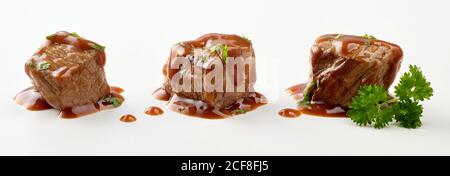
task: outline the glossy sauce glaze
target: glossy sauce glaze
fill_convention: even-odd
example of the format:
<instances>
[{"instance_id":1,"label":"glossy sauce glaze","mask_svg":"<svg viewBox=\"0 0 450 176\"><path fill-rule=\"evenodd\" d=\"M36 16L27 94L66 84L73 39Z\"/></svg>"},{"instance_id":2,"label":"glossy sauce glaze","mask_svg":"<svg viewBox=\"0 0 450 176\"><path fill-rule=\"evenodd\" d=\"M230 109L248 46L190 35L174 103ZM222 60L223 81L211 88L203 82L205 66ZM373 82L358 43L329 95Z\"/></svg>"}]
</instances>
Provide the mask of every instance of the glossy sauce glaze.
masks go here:
<instances>
[{"instance_id":1,"label":"glossy sauce glaze","mask_svg":"<svg viewBox=\"0 0 450 176\"><path fill-rule=\"evenodd\" d=\"M396 45L396 44L376 39L368 39L360 36L350 35L332 34L328 34L319 37L315 42L315 46L327 45L331 44L335 46L335 53L340 57L358 59L363 59L368 57L380 59L387 55L392 55L392 60L386 63L384 61L380 61L384 64L388 64L389 65L388 69L384 72L385 77L383 77L383 84L388 87L394 82L396 73L399 71L401 62L403 59L403 52L400 46ZM319 59L317 57L321 58L321 55L313 54L310 62L318 62ZM366 79L368 80L362 80L367 84L374 84L371 79Z\"/></svg>"},{"instance_id":2,"label":"glossy sauce glaze","mask_svg":"<svg viewBox=\"0 0 450 176\"><path fill-rule=\"evenodd\" d=\"M54 44L65 44L70 45L82 51L90 50L94 49L95 45L99 45L98 44L92 41L83 38L79 36L76 36L75 33L70 33L65 31L61 31L46 37L48 38L47 39L47 40L35 54L36 55L41 56L44 48ZM104 66L106 62L106 55L104 51L103 50L97 53L99 54L96 56L96 60L99 65Z\"/></svg>"},{"instance_id":3,"label":"glossy sauce glaze","mask_svg":"<svg viewBox=\"0 0 450 176\"><path fill-rule=\"evenodd\" d=\"M170 97L168 101L168 107L173 111L186 115L190 116L203 118L208 119L223 119L231 116L243 114L247 112L251 111L263 105L267 104L267 100L265 96L259 93L255 92L249 94L248 96L237 101L233 104L227 107L222 109L218 109L210 106L206 103L200 100L196 100L182 97L175 94L171 97L161 88L154 92L154 97L160 100L166 101L165 97ZM159 97L164 97L165 98L158 98Z\"/></svg>"},{"instance_id":4,"label":"glossy sauce glaze","mask_svg":"<svg viewBox=\"0 0 450 176\"><path fill-rule=\"evenodd\" d=\"M347 117L346 113L347 109L339 106L327 104L319 102L312 102L310 108L298 107L297 106L297 110L301 113L299 114L305 114L317 116L328 117ZM303 96L303 90L305 89L306 85L307 84L298 84L287 89L288 93L297 101L298 101L302 100ZM283 115L279 113L279 115L283 116Z\"/></svg>"},{"instance_id":5,"label":"glossy sauce glaze","mask_svg":"<svg viewBox=\"0 0 450 176\"><path fill-rule=\"evenodd\" d=\"M127 123L135 122L137 119L134 115L128 114L124 115L120 118L120 121Z\"/></svg>"},{"instance_id":6,"label":"glossy sauce glaze","mask_svg":"<svg viewBox=\"0 0 450 176\"><path fill-rule=\"evenodd\" d=\"M38 111L42 110L53 109L45 100L41 95L34 87L30 87L19 93L14 99L17 104L24 107L29 110L34 111ZM116 108L111 103L106 102L102 99L97 102L75 107L68 108L60 111L59 117L67 119L71 119L91 114L98 112L102 110ZM111 86L110 88L111 94L110 92L110 97L116 98L122 102L125 100L123 96L119 95L125 91L121 88Z\"/></svg>"},{"instance_id":7,"label":"glossy sauce glaze","mask_svg":"<svg viewBox=\"0 0 450 176\"><path fill-rule=\"evenodd\" d=\"M28 76L31 76L33 71L34 74L40 74L39 72L31 68L30 64L35 65L33 64L39 63L45 61L50 63L50 65L58 65L52 60L47 58L49 56L44 53L44 49L52 45L63 44L69 45L76 49L80 51L93 50L95 46L101 46L96 43L78 36L74 35L74 33L70 33L65 31L61 31L46 37L47 39L42 45L38 51L34 53L30 60L25 64L25 71ZM61 79L62 76L69 75L77 66L73 66L72 68L66 67L61 67L56 70L52 70L55 77ZM96 61L99 65L104 66L106 62L106 55L104 51L98 51L95 57ZM50 70L53 68L49 68Z\"/></svg>"},{"instance_id":8,"label":"glossy sauce glaze","mask_svg":"<svg viewBox=\"0 0 450 176\"><path fill-rule=\"evenodd\" d=\"M277 113L281 116L287 118L294 118L299 117L302 113L303 112L297 109L287 108L281 110Z\"/></svg>"},{"instance_id":9,"label":"glossy sauce glaze","mask_svg":"<svg viewBox=\"0 0 450 176\"><path fill-rule=\"evenodd\" d=\"M165 81L164 85L153 93L154 98L164 101L168 101L169 109L185 115L209 119L221 119L232 116L245 113L267 103L266 98L253 89L256 80L255 59L255 55L251 41L242 37L237 35L211 33L202 36L194 40L181 42L174 45L171 50L169 58L163 68L163 74L165 77ZM205 75L214 71L213 63L224 63L222 77L218 78L214 77L214 81L210 82L205 82ZM183 76L194 83L189 88L180 90L175 89L180 85L173 86L172 81L178 77L174 75ZM218 82L222 81L223 90L221 91L206 91L204 85L217 81ZM198 71L199 75L197 75L185 68L176 65L180 62L185 62L191 66L191 68ZM232 61L238 61L241 57L243 62L238 62L243 70L238 72L238 63L235 65L226 65ZM229 84L234 86L232 90L223 91ZM220 50L220 46L226 46L226 58L223 58L225 49ZM202 87L195 86L199 81ZM237 86L245 89L238 91ZM238 78L243 78L238 82Z\"/></svg>"},{"instance_id":10,"label":"glossy sauce glaze","mask_svg":"<svg viewBox=\"0 0 450 176\"><path fill-rule=\"evenodd\" d=\"M145 110L145 114L152 116L156 116L161 115L165 112L160 108L155 106L151 106L149 107Z\"/></svg>"},{"instance_id":11,"label":"glossy sauce glaze","mask_svg":"<svg viewBox=\"0 0 450 176\"><path fill-rule=\"evenodd\" d=\"M152 94L155 99L163 101L169 101L171 97L170 94L166 93L167 92L163 89L165 88L159 88L152 93L154 94Z\"/></svg>"},{"instance_id":12,"label":"glossy sauce glaze","mask_svg":"<svg viewBox=\"0 0 450 176\"><path fill-rule=\"evenodd\" d=\"M31 111L38 111L52 109L52 108L45 100L42 96L35 88L36 87L30 87L22 91L14 97L14 101L19 105Z\"/></svg>"}]
</instances>

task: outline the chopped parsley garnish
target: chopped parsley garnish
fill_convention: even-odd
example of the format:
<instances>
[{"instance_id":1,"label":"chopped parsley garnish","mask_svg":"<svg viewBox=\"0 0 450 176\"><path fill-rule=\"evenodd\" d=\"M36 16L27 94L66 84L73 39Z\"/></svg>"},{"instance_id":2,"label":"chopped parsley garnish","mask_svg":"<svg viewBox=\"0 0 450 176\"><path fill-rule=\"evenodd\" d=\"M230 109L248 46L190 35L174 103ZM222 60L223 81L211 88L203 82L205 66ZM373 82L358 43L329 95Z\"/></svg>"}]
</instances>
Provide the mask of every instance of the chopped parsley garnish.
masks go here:
<instances>
[{"instance_id":1,"label":"chopped parsley garnish","mask_svg":"<svg viewBox=\"0 0 450 176\"><path fill-rule=\"evenodd\" d=\"M377 40L376 39L374 36L367 34L363 34L365 35L361 36L367 40L366 42L366 46L370 46L373 40Z\"/></svg>"},{"instance_id":2,"label":"chopped parsley garnish","mask_svg":"<svg viewBox=\"0 0 450 176\"><path fill-rule=\"evenodd\" d=\"M33 62L33 60L32 62L31 60L27 62L27 66L31 68L35 68L35 66Z\"/></svg>"},{"instance_id":3,"label":"chopped parsley garnish","mask_svg":"<svg viewBox=\"0 0 450 176\"><path fill-rule=\"evenodd\" d=\"M247 112L245 109L235 109L237 110L233 110L232 113L233 115L237 115L244 114Z\"/></svg>"},{"instance_id":4,"label":"chopped parsley garnish","mask_svg":"<svg viewBox=\"0 0 450 176\"><path fill-rule=\"evenodd\" d=\"M373 36L368 34L364 34L362 37L368 40L374 40L377 39Z\"/></svg>"},{"instance_id":5,"label":"chopped parsley garnish","mask_svg":"<svg viewBox=\"0 0 450 176\"><path fill-rule=\"evenodd\" d=\"M39 71L48 70L50 66L50 63L46 62L48 61L44 61L40 63L38 67L38 69Z\"/></svg>"},{"instance_id":6,"label":"chopped parsley garnish","mask_svg":"<svg viewBox=\"0 0 450 176\"><path fill-rule=\"evenodd\" d=\"M226 63L227 62L228 54L228 46L224 44L220 44L222 45L217 45L215 48L215 52L219 55L223 63Z\"/></svg>"},{"instance_id":7,"label":"chopped parsley garnish","mask_svg":"<svg viewBox=\"0 0 450 176\"><path fill-rule=\"evenodd\" d=\"M94 42L91 46L92 48L97 50L100 51L105 51L103 50L107 47L98 44L94 44Z\"/></svg>"},{"instance_id":8,"label":"chopped parsley garnish","mask_svg":"<svg viewBox=\"0 0 450 176\"><path fill-rule=\"evenodd\" d=\"M53 34L51 35L46 36L46 39L49 40L53 40L53 38L57 35Z\"/></svg>"},{"instance_id":9,"label":"chopped parsley garnish","mask_svg":"<svg viewBox=\"0 0 450 176\"><path fill-rule=\"evenodd\" d=\"M123 100L119 98L110 96L106 97L105 96L102 100L102 102L103 102L113 105L114 107L118 107L122 104Z\"/></svg>"},{"instance_id":10,"label":"chopped parsley garnish","mask_svg":"<svg viewBox=\"0 0 450 176\"><path fill-rule=\"evenodd\" d=\"M425 78L420 70L417 66L410 66L409 71L401 76L399 84L395 88L395 96L397 97L390 98L384 87L379 85L373 85L363 86L360 88L358 96L354 97L351 102L347 113L353 122L361 126L373 125L374 127L379 129L387 126L391 122L395 120L400 126L407 128L419 128L422 124L420 118L422 116L423 108L419 103L427 99L428 101L432 95L433 97L433 90Z\"/></svg>"},{"instance_id":11,"label":"chopped parsley garnish","mask_svg":"<svg viewBox=\"0 0 450 176\"><path fill-rule=\"evenodd\" d=\"M79 39L82 38L82 37L75 32L70 33L69 35Z\"/></svg>"},{"instance_id":12,"label":"chopped parsley garnish","mask_svg":"<svg viewBox=\"0 0 450 176\"><path fill-rule=\"evenodd\" d=\"M311 108L311 98L313 90L319 87L319 81L310 81L306 86L303 92L303 99L298 102L298 106L305 108Z\"/></svg>"}]
</instances>

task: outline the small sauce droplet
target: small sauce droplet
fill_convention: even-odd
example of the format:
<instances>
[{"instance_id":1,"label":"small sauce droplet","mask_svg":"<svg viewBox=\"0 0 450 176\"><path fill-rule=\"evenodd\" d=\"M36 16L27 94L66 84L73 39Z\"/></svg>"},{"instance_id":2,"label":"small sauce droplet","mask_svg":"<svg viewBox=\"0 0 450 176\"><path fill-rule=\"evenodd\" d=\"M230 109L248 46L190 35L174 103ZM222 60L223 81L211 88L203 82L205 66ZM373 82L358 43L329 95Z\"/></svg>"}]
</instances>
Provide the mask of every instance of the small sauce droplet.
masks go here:
<instances>
[{"instance_id":1,"label":"small sauce droplet","mask_svg":"<svg viewBox=\"0 0 450 176\"><path fill-rule=\"evenodd\" d=\"M285 109L283 109L278 112L279 115L286 118L294 118L298 117L303 113L300 111L295 109L287 108Z\"/></svg>"},{"instance_id":2,"label":"small sauce droplet","mask_svg":"<svg viewBox=\"0 0 450 176\"><path fill-rule=\"evenodd\" d=\"M145 114L153 116L155 116L163 114L165 112L160 108L155 106L151 106L149 107L145 110Z\"/></svg>"},{"instance_id":3,"label":"small sauce droplet","mask_svg":"<svg viewBox=\"0 0 450 176\"><path fill-rule=\"evenodd\" d=\"M120 121L128 123L135 122L137 120L135 116L128 114L124 115L120 118Z\"/></svg>"},{"instance_id":4,"label":"small sauce droplet","mask_svg":"<svg viewBox=\"0 0 450 176\"><path fill-rule=\"evenodd\" d=\"M112 92L116 92L114 93L120 94L124 92L124 89L119 87L114 86L110 86L111 93Z\"/></svg>"},{"instance_id":5,"label":"small sauce droplet","mask_svg":"<svg viewBox=\"0 0 450 176\"><path fill-rule=\"evenodd\" d=\"M38 111L42 110L53 109L47 102L35 87L30 87L17 94L14 100L17 104L22 106L31 111ZM83 105L77 106L72 107L60 110L59 117L66 119L72 119L91 114L98 112L102 110L117 108L112 104L105 102L101 99L101 100ZM116 98L122 102L126 99L119 94L125 91L121 88L112 86L110 88L110 96Z\"/></svg>"}]
</instances>

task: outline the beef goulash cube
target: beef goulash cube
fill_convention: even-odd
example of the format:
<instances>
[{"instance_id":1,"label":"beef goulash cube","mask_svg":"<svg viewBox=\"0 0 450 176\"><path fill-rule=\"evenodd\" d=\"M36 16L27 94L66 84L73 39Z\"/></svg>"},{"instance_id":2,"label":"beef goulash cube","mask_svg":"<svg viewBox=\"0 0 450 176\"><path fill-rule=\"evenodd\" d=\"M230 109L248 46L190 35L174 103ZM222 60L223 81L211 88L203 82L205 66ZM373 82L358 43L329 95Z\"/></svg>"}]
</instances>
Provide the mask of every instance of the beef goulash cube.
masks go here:
<instances>
[{"instance_id":1,"label":"beef goulash cube","mask_svg":"<svg viewBox=\"0 0 450 176\"><path fill-rule=\"evenodd\" d=\"M190 68L198 68L204 73L208 73L208 64L221 59L225 63L227 57L241 58L245 61L239 63L241 64L245 63L254 64L255 54L251 43L248 39L235 35L210 33L202 36L195 40L182 42L177 44L172 47L170 56L163 69L163 73L165 74L165 82L163 87L168 94L172 95L176 94L179 96L196 100L200 100L215 108L224 108L234 103L238 100L249 95L250 92L254 92L253 87L256 80L256 71L247 67L246 71L239 73L234 70L235 74L225 73L227 69L224 66L224 73L223 84L224 90L230 84L246 86L244 91L203 91L205 90L195 91L194 84L190 84L192 89L186 90L171 84L174 75L178 73L190 78L194 82L205 80L205 74L199 76L192 73L194 71L189 71L182 68L178 69L170 68L176 59L180 57L184 59L190 64ZM239 85L236 81L240 75L243 78ZM224 50L226 50L225 54L224 56ZM234 82L230 80L235 80Z\"/></svg>"},{"instance_id":2,"label":"beef goulash cube","mask_svg":"<svg viewBox=\"0 0 450 176\"><path fill-rule=\"evenodd\" d=\"M398 45L376 39L372 36L367 35L361 36L343 35L333 34L331 35L323 35L317 39L311 49L311 71L309 80L304 92L305 99L314 102L322 102L335 105L339 105L343 107L348 107L353 97L357 95L361 85L381 85L388 89L393 82L400 67L402 61L403 55L402 49Z\"/></svg>"},{"instance_id":3,"label":"beef goulash cube","mask_svg":"<svg viewBox=\"0 0 450 176\"><path fill-rule=\"evenodd\" d=\"M110 88L105 77L104 64L105 66L105 56L104 47L98 44L83 38L75 33L62 32L58 32L50 35L42 46L27 62L25 67L27 75L31 78L33 84L47 102L53 107L57 109L63 110L67 108L83 105L96 102L103 97L110 94Z\"/></svg>"}]
</instances>

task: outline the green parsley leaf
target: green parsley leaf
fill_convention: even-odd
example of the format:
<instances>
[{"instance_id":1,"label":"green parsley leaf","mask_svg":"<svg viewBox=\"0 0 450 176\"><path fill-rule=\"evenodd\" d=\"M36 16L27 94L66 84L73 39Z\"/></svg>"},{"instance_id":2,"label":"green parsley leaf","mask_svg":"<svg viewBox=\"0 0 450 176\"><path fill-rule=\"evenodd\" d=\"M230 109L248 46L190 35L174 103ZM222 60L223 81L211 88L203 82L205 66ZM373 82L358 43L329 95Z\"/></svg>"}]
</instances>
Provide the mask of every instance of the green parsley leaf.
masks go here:
<instances>
[{"instance_id":1,"label":"green parsley leaf","mask_svg":"<svg viewBox=\"0 0 450 176\"><path fill-rule=\"evenodd\" d=\"M46 39L49 40L53 40L56 35L54 34L46 36Z\"/></svg>"},{"instance_id":2,"label":"green parsley leaf","mask_svg":"<svg viewBox=\"0 0 450 176\"><path fill-rule=\"evenodd\" d=\"M27 62L27 66L30 68L35 68L35 66L32 60L31 60Z\"/></svg>"},{"instance_id":3,"label":"green parsley leaf","mask_svg":"<svg viewBox=\"0 0 450 176\"><path fill-rule=\"evenodd\" d=\"M395 120L400 126L407 128L419 128L422 124L421 119L423 111L423 107L418 103L430 98L433 94L433 90L430 85L430 82L427 81L421 71L417 66L410 66L409 71L401 76L399 84L395 88L396 97L389 99L389 95L383 86L374 85L364 86L360 86L359 94L352 99L347 113L355 124L363 126L374 124L374 128L382 128L388 125L391 121Z\"/></svg>"},{"instance_id":4,"label":"green parsley leaf","mask_svg":"<svg viewBox=\"0 0 450 176\"><path fill-rule=\"evenodd\" d=\"M418 104L418 102L414 102L410 100L400 101L395 107L396 109L395 120L400 123L398 124L403 127L414 129L420 127L422 124L420 117L421 117L423 112L423 108L422 105Z\"/></svg>"},{"instance_id":5,"label":"green parsley leaf","mask_svg":"<svg viewBox=\"0 0 450 176\"><path fill-rule=\"evenodd\" d=\"M228 54L228 46L224 44L220 44L222 45L218 45L216 46L214 51L219 55L223 63L226 63L227 62Z\"/></svg>"},{"instance_id":6,"label":"green parsley leaf","mask_svg":"<svg viewBox=\"0 0 450 176\"><path fill-rule=\"evenodd\" d=\"M110 96L103 98L102 101L109 104L113 105L115 107L119 107L123 102L123 100L119 98Z\"/></svg>"},{"instance_id":7,"label":"green parsley leaf","mask_svg":"<svg viewBox=\"0 0 450 176\"><path fill-rule=\"evenodd\" d=\"M370 85L366 86L361 86L358 96L354 97L349 107L350 109L347 113L351 118L352 121L361 126L365 126L374 124L374 128L382 128L389 124L388 123L392 121L393 117L393 111L392 107L386 107L388 99L388 95L387 92L383 86L375 85Z\"/></svg>"},{"instance_id":8,"label":"green parsley leaf","mask_svg":"<svg viewBox=\"0 0 450 176\"><path fill-rule=\"evenodd\" d=\"M50 63L46 62L48 61L44 61L40 63L39 64L38 69L39 71L48 70L50 66Z\"/></svg>"},{"instance_id":9,"label":"green parsley leaf","mask_svg":"<svg viewBox=\"0 0 450 176\"><path fill-rule=\"evenodd\" d=\"M92 48L97 50L100 51L105 51L103 50L107 47L97 44L92 44L91 46Z\"/></svg>"},{"instance_id":10,"label":"green parsley leaf","mask_svg":"<svg viewBox=\"0 0 450 176\"><path fill-rule=\"evenodd\" d=\"M397 97L401 100L406 100L411 98L415 101L423 101L426 99L430 99L430 98L433 94L433 90L431 87L431 83L427 81L422 73L422 72L417 66L413 65L409 66L409 72L404 73L400 79L399 85L395 86L395 93Z\"/></svg>"},{"instance_id":11,"label":"green parsley leaf","mask_svg":"<svg viewBox=\"0 0 450 176\"><path fill-rule=\"evenodd\" d=\"M372 42L372 41L376 39L374 36L367 34L363 34L365 35L361 36L367 40L366 42L366 46L370 46Z\"/></svg>"},{"instance_id":12,"label":"green parsley leaf","mask_svg":"<svg viewBox=\"0 0 450 176\"><path fill-rule=\"evenodd\" d=\"M311 107L311 97L309 96L303 96L303 99L297 102L297 104L299 107L308 108L310 109Z\"/></svg>"},{"instance_id":13,"label":"green parsley leaf","mask_svg":"<svg viewBox=\"0 0 450 176\"><path fill-rule=\"evenodd\" d=\"M319 82L318 80L316 81L312 81L308 82L308 83L303 91L303 99L298 102L297 105L301 107L307 108L311 108L311 98L313 90L319 87Z\"/></svg>"},{"instance_id":14,"label":"green parsley leaf","mask_svg":"<svg viewBox=\"0 0 450 176\"><path fill-rule=\"evenodd\" d=\"M373 36L368 34L364 34L362 37L368 40L374 40L377 38Z\"/></svg>"},{"instance_id":15,"label":"green parsley leaf","mask_svg":"<svg viewBox=\"0 0 450 176\"><path fill-rule=\"evenodd\" d=\"M82 37L75 32L70 33L69 35L79 39L82 38Z\"/></svg>"},{"instance_id":16,"label":"green parsley leaf","mask_svg":"<svg viewBox=\"0 0 450 176\"><path fill-rule=\"evenodd\" d=\"M237 110L233 110L232 113L233 115L237 115L244 114L247 112L245 109L235 109Z\"/></svg>"}]
</instances>

